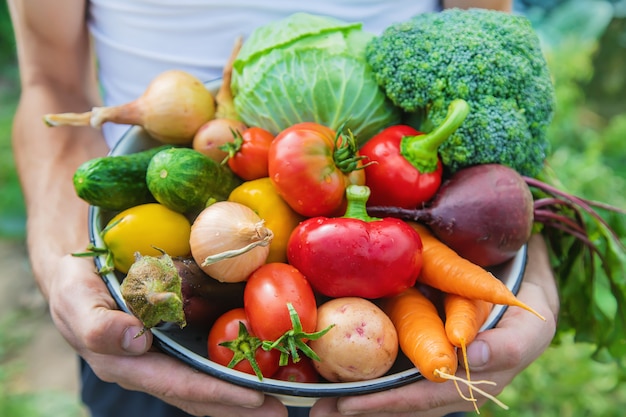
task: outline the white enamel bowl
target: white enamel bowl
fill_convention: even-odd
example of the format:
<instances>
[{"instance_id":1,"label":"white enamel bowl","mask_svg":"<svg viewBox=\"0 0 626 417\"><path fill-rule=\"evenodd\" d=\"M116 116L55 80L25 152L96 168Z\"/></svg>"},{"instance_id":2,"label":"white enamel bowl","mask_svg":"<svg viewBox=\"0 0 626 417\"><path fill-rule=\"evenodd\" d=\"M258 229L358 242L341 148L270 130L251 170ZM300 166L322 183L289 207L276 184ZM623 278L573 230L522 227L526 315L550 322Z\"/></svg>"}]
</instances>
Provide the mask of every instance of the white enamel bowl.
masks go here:
<instances>
[{"instance_id":1,"label":"white enamel bowl","mask_svg":"<svg viewBox=\"0 0 626 417\"><path fill-rule=\"evenodd\" d=\"M265 378L261 381L255 375L250 375L222 366L207 359L206 335L195 332L190 328L180 329L175 326L165 326L152 329L155 345L166 353L200 371L229 382L265 392L277 397L285 404L291 406L311 406L319 397L333 397L371 393L405 385L424 378L413 365L401 354L392 368L386 375L369 381L337 383L322 382L318 383L297 383ZM492 269L493 274L501 279L513 293L517 293L523 277L527 256L527 249L525 245L511 261ZM110 154L114 155L124 155L153 147L159 144L151 138L139 127L131 127ZM105 247L99 233L113 214L92 206L90 210L89 225L91 242L97 247ZM120 292L120 285L123 275L117 272L111 272L102 276L117 304L122 310L129 312ZM506 306L496 305L481 329L486 330L494 327L506 310ZM96 266L99 270L105 264L105 255L95 257ZM221 82L217 80L206 84L213 91L217 91Z\"/></svg>"}]
</instances>

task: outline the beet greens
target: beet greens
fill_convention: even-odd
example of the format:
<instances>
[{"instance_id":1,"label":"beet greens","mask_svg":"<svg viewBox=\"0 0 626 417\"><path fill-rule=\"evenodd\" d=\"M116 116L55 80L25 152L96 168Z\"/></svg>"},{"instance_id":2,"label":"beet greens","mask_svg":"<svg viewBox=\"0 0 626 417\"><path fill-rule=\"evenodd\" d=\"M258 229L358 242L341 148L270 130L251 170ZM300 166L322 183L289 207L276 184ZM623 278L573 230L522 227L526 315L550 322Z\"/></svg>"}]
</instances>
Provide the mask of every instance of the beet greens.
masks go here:
<instances>
[{"instance_id":1,"label":"beet greens","mask_svg":"<svg viewBox=\"0 0 626 417\"><path fill-rule=\"evenodd\" d=\"M535 224L538 231L542 232L550 249L551 260L559 288L561 304L559 320L559 334L574 330L576 341L596 344L594 358L598 360L619 360L626 355L626 251L622 228L626 210L573 195L557 187L535 178L523 177L533 192Z\"/></svg>"}]
</instances>

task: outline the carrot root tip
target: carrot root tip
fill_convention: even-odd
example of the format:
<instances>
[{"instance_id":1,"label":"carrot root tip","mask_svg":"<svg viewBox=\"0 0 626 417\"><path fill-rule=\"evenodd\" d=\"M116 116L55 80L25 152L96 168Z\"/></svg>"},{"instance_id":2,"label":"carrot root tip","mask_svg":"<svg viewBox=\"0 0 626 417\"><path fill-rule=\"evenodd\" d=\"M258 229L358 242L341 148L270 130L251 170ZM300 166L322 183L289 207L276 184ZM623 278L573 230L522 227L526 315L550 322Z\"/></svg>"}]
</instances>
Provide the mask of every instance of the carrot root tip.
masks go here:
<instances>
[{"instance_id":1,"label":"carrot root tip","mask_svg":"<svg viewBox=\"0 0 626 417\"><path fill-rule=\"evenodd\" d=\"M510 408L494 396L479 388L475 385L482 384L496 385L496 383L492 381L485 380L473 381L469 381L463 378L453 375L447 373L439 370L435 370L434 374L444 379L450 380L462 383L468 386L468 387L482 395L486 398L492 401L503 409L507 410ZM468 399L469 401L473 401L475 405L476 400ZM461 395L462 398L467 399L464 395Z\"/></svg>"}]
</instances>

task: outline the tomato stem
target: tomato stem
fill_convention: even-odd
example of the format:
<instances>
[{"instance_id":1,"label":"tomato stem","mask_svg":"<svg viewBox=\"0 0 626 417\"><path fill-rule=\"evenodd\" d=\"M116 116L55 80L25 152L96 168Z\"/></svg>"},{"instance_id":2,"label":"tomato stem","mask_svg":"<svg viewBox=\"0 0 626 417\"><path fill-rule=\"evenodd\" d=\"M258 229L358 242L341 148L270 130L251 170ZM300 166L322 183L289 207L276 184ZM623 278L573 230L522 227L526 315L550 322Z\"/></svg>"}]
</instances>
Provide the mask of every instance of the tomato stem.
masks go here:
<instances>
[{"instance_id":1,"label":"tomato stem","mask_svg":"<svg viewBox=\"0 0 626 417\"><path fill-rule=\"evenodd\" d=\"M360 162L367 157L358 155L358 150L355 138L351 131L346 134L342 133L342 129L339 129L335 138L335 149L333 155L333 160L337 168L345 174L348 174L353 171L364 168L368 164L360 166Z\"/></svg>"},{"instance_id":2,"label":"tomato stem","mask_svg":"<svg viewBox=\"0 0 626 417\"><path fill-rule=\"evenodd\" d=\"M234 158L237 153L241 150L244 141L242 135L240 131L231 127L230 130L233 136L233 142L227 142L220 146L219 149L229 154L221 161L222 166L226 164L230 158Z\"/></svg>"},{"instance_id":3,"label":"tomato stem","mask_svg":"<svg viewBox=\"0 0 626 417\"><path fill-rule=\"evenodd\" d=\"M243 360L247 360L251 366L256 376L261 380L263 380L263 376L255 356L257 349L261 347L262 343L260 339L250 335L244 323L240 321L239 324L239 330L237 338L233 340L220 343L220 345L228 348L234 352L233 357L227 366L230 368L234 368L237 364Z\"/></svg>"},{"instance_id":4,"label":"tomato stem","mask_svg":"<svg viewBox=\"0 0 626 417\"><path fill-rule=\"evenodd\" d=\"M306 344L305 340L317 340L329 331L335 325L331 325L320 331L309 333L304 331L299 317L297 312L291 303L287 303L287 306L292 324L292 328L286 332L275 341L262 341L262 348L268 351L274 349L278 349L281 353L278 365L283 366L287 365L290 354L294 363L296 363L301 359L298 353L299 350L311 359L319 361L319 356Z\"/></svg>"}]
</instances>

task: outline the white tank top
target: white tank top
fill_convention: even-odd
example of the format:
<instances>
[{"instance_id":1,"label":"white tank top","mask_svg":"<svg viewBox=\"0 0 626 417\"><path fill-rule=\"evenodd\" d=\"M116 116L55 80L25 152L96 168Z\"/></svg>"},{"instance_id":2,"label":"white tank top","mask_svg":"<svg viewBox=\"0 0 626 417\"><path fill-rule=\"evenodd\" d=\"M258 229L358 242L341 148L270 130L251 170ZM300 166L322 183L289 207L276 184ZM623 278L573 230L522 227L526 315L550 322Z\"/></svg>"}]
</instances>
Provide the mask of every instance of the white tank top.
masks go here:
<instances>
[{"instance_id":1,"label":"white tank top","mask_svg":"<svg viewBox=\"0 0 626 417\"><path fill-rule=\"evenodd\" d=\"M221 68L229 55L236 37L241 35L245 37L255 28L280 19L298 11L328 15L350 22L363 22L363 29L377 34L392 23L405 20L416 14L439 10L438 0L309 0L303 1L271 0L89 0L88 23L95 45L98 62L100 80L104 103L108 106L126 103L140 96L152 79L165 70L176 68L188 71L205 81L221 77ZM102 129L108 143L111 147L129 127L106 122Z\"/></svg>"}]
</instances>

